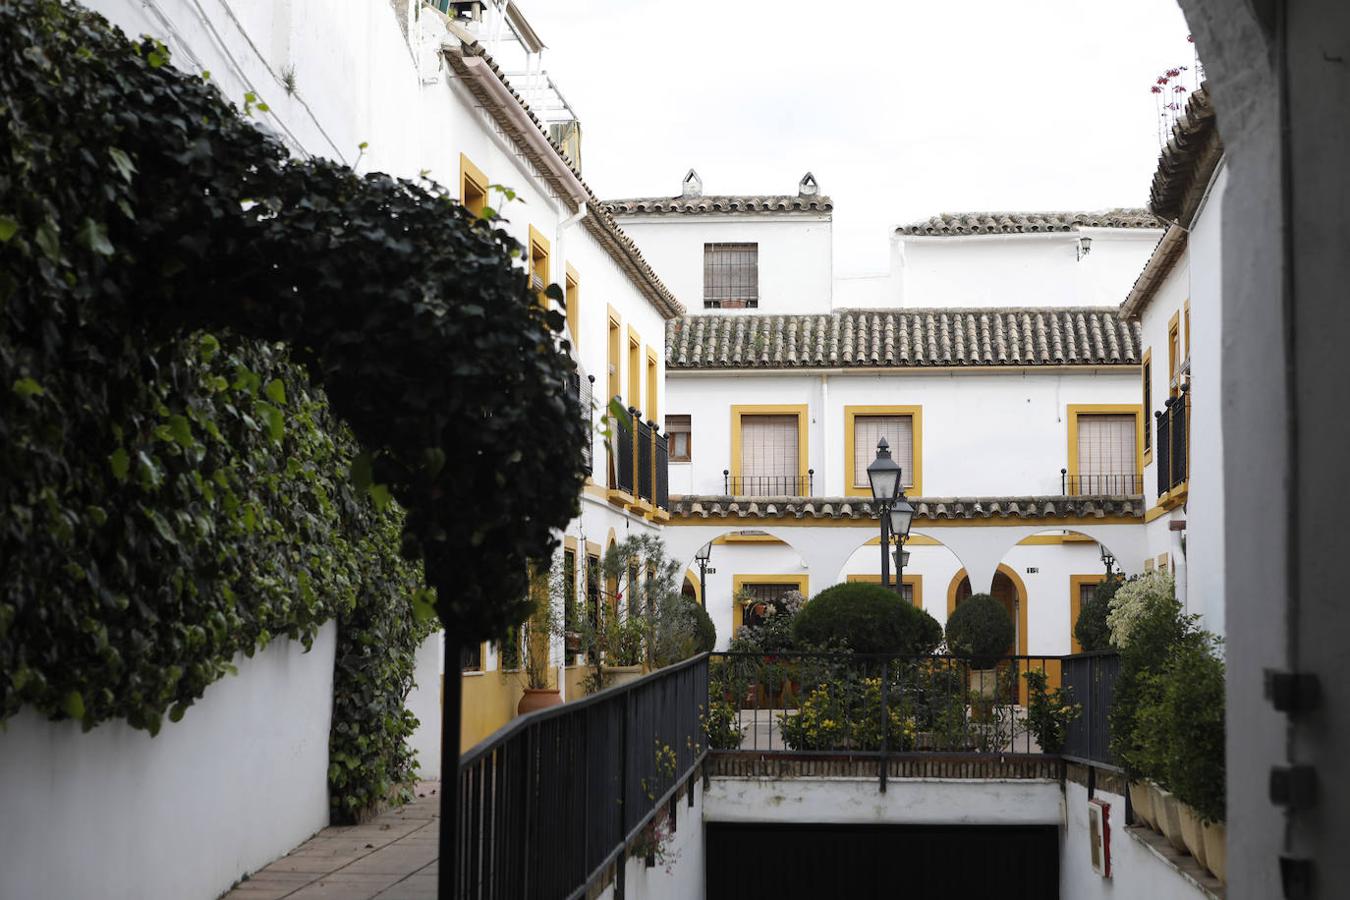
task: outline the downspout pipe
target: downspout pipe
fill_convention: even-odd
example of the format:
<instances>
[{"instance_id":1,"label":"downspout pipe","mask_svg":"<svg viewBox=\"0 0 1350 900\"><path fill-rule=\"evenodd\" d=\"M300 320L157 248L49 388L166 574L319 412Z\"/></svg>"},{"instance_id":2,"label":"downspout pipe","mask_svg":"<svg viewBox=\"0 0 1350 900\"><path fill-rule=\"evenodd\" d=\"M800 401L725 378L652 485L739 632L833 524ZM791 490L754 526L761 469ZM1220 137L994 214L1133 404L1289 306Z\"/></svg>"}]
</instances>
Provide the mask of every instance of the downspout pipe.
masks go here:
<instances>
[{"instance_id":1,"label":"downspout pipe","mask_svg":"<svg viewBox=\"0 0 1350 900\"><path fill-rule=\"evenodd\" d=\"M563 286L565 294L566 285L565 276L567 259L565 252L565 234L567 230L581 221L588 213L588 205L584 200L579 203L575 213L559 221L555 230L554 246L556 258L562 269L561 277L557 277L557 282ZM576 337L570 333L570 322L565 324L565 333L573 349L577 346Z\"/></svg>"}]
</instances>

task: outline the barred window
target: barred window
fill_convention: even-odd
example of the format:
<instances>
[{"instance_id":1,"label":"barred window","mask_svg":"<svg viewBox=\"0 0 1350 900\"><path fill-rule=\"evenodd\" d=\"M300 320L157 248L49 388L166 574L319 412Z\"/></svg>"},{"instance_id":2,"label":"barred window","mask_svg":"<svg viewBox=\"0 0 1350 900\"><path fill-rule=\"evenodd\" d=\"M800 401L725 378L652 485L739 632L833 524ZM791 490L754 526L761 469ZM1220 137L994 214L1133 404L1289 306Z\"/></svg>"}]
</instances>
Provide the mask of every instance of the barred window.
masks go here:
<instances>
[{"instance_id":1,"label":"barred window","mask_svg":"<svg viewBox=\"0 0 1350 900\"><path fill-rule=\"evenodd\" d=\"M704 306L710 308L734 308L745 307L754 308L758 306L758 245L754 243L706 243L704 247Z\"/></svg>"}]
</instances>

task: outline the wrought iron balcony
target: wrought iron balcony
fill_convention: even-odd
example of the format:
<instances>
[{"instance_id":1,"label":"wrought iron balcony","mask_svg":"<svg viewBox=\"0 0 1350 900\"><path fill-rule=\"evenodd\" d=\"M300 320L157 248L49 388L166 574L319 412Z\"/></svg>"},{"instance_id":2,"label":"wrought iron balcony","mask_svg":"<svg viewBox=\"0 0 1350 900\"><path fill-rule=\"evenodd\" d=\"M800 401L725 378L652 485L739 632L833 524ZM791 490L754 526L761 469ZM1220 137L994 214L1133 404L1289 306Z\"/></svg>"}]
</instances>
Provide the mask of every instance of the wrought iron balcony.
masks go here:
<instances>
[{"instance_id":1,"label":"wrought iron balcony","mask_svg":"<svg viewBox=\"0 0 1350 900\"><path fill-rule=\"evenodd\" d=\"M775 496L813 496L813 486L814 470L809 468L805 476L772 475L731 475L728 469L724 469L724 495L731 496L767 497Z\"/></svg>"},{"instance_id":2,"label":"wrought iron balcony","mask_svg":"<svg viewBox=\"0 0 1350 900\"><path fill-rule=\"evenodd\" d=\"M593 436L593 391L595 376L586 374L579 368L568 375L568 388L571 393L578 398L584 420L587 426L587 432ZM593 440L588 440L584 445L582 450L583 462L583 471L588 475L593 474Z\"/></svg>"},{"instance_id":3,"label":"wrought iron balcony","mask_svg":"<svg viewBox=\"0 0 1350 900\"><path fill-rule=\"evenodd\" d=\"M1061 468L1061 493L1065 496L1128 496L1141 495L1143 491L1143 476L1140 472L1108 474L1068 475L1067 469Z\"/></svg>"},{"instance_id":4,"label":"wrought iron balcony","mask_svg":"<svg viewBox=\"0 0 1350 900\"><path fill-rule=\"evenodd\" d=\"M1155 462L1157 470L1157 492L1160 497L1188 481L1189 470L1188 461L1188 397L1189 387L1183 387L1181 394L1166 401L1164 410L1155 413Z\"/></svg>"},{"instance_id":5,"label":"wrought iron balcony","mask_svg":"<svg viewBox=\"0 0 1350 900\"><path fill-rule=\"evenodd\" d=\"M609 469L608 486L639 501L644 501L654 507L669 511L668 476L667 468L668 452L668 437L660 433L656 423L642 421L640 411L630 406L628 422L612 422L613 448ZM621 402L617 395L613 400Z\"/></svg>"}]
</instances>

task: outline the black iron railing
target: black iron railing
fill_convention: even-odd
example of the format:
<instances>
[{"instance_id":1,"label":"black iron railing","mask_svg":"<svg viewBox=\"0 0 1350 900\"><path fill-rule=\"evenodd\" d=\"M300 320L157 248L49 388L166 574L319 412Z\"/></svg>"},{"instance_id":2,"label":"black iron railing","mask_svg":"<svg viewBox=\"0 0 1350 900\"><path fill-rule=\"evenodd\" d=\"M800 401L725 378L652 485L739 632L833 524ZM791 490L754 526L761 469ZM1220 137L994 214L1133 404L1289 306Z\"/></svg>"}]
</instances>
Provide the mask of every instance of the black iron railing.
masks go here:
<instances>
[{"instance_id":1,"label":"black iron railing","mask_svg":"<svg viewBox=\"0 0 1350 900\"><path fill-rule=\"evenodd\" d=\"M641 500L653 500L653 484L654 480L653 463L653 429L651 423L641 421L640 413L634 409L629 411L632 415L637 439L636 445L637 453L637 495Z\"/></svg>"},{"instance_id":2,"label":"black iron railing","mask_svg":"<svg viewBox=\"0 0 1350 900\"><path fill-rule=\"evenodd\" d=\"M594 437L593 420L594 388L595 375L589 375L578 379L578 397L583 416L587 426L588 439L583 446L583 460L584 472L588 475L593 474L593 449Z\"/></svg>"},{"instance_id":3,"label":"black iron railing","mask_svg":"<svg viewBox=\"0 0 1350 900\"><path fill-rule=\"evenodd\" d=\"M1121 496L1143 494L1143 474L1138 472L1132 473L1075 475L1069 475L1066 469L1061 468L1061 493L1066 496L1097 495Z\"/></svg>"},{"instance_id":4,"label":"black iron railing","mask_svg":"<svg viewBox=\"0 0 1350 900\"><path fill-rule=\"evenodd\" d=\"M1115 767L1120 764L1111 749L1108 722L1108 714L1112 704L1115 686L1120 670L1120 657L1111 651L1079 654L1065 657L1062 662L1062 684L1071 689L1074 702L1081 706L1082 712L1068 726L1062 755L1075 761Z\"/></svg>"},{"instance_id":5,"label":"black iron railing","mask_svg":"<svg viewBox=\"0 0 1350 900\"><path fill-rule=\"evenodd\" d=\"M654 435L654 449L655 497L654 501L657 507L669 511L669 436L658 431Z\"/></svg>"},{"instance_id":6,"label":"black iron railing","mask_svg":"<svg viewBox=\"0 0 1350 900\"><path fill-rule=\"evenodd\" d=\"M613 452L611 453L609 486L631 495L634 491L635 445L633 424L617 421L611 414L611 427ZM621 402L617 394L614 400Z\"/></svg>"},{"instance_id":7,"label":"black iron railing","mask_svg":"<svg viewBox=\"0 0 1350 900\"><path fill-rule=\"evenodd\" d=\"M814 470L810 468L805 476L751 475L731 475L729 471L724 469L724 494L731 496L813 496L813 482Z\"/></svg>"},{"instance_id":8,"label":"black iron railing","mask_svg":"<svg viewBox=\"0 0 1350 900\"><path fill-rule=\"evenodd\" d=\"M520 717L460 758L458 880L452 896L465 900L515 900L519 898L581 898L597 884L617 860L618 897L622 895L625 850L663 807L676 808L671 802L677 790L692 780L705 754L700 713L708 695L708 656L704 654L654 673L634 683L612 688L573 702Z\"/></svg>"},{"instance_id":9,"label":"black iron railing","mask_svg":"<svg viewBox=\"0 0 1350 900\"><path fill-rule=\"evenodd\" d=\"M1168 400L1163 411L1155 412L1156 436L1155 463L1157 471L1157 491L1160 496L1188 481L1188 387L1183 387L1181 394Z\"/></svg>"}]
</instances>

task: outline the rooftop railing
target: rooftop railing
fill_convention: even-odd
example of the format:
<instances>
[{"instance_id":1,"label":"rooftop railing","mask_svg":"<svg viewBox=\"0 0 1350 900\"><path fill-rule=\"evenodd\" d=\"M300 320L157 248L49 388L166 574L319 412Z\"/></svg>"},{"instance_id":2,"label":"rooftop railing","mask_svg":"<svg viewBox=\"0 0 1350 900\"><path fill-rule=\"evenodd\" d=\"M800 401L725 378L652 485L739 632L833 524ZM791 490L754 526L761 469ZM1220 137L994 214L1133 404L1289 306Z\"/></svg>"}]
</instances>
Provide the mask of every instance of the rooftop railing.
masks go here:
<instances>
[{"instance_id":1,"label":"rooftop railing","mask_svg":"<svg viewBox=\"0 0 1350 900\"><path fill-rule=\"evenodd\" d=\"M1061 468L1061 495L1068 496L1103 495L1112 496L1129 496L1143 494L1143 474L1138 472L1106 474L1068 475L1067 469Z\"/></svg>"}]
</instances>

